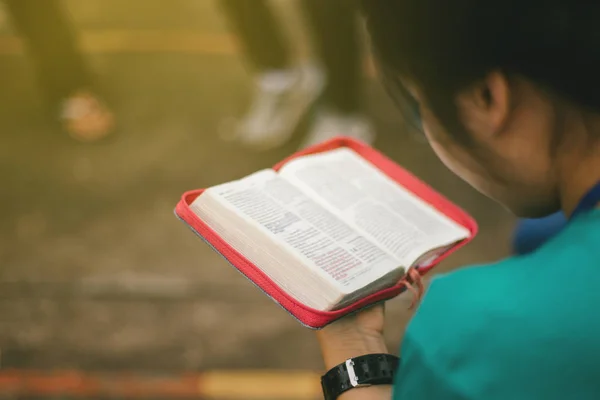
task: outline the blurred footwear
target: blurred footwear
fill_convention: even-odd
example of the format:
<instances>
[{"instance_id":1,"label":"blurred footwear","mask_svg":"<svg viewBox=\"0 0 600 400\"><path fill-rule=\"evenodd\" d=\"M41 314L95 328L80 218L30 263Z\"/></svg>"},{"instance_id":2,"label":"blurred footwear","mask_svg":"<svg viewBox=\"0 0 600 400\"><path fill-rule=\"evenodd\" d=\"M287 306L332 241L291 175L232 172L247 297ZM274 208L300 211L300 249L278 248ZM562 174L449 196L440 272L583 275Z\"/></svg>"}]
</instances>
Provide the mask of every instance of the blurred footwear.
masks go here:
<instances>
[{"instance_id":1,"label":"blurred footwear","mask_svg":"<svg viewBox=\"0 0 600 400\"><path fill-rule=\"evenodd\" d=\"M95 142L105 138L112 133L114 126L114 117L112 113L104 103L91 93L86 91L78 91L63 102L60 114L60 118L64 129L72 138L78 141L88 143Z\"/></svg>"},{"instance_id":2,"label":"blurred footwear","mask_svg":"<svg viewBox=\"0 0 600 400\"><path fill-rule=\"evenodd\" d=\"M305 148L325 141L338 136L346 136L351 137L371 145L375 139L375 131L373 125L367 117L359 114L346 114L329 111L321 111L316 116L314 123L302 145L301 148Z\"/></svg>"},{"instance_id":3,"label":"blurred footwear","mask_svg":"<svg viewBox=\"0 0 600 400\"><path fill-rule=\"evenodd\" d=\"M304 66L286 70L274 70L262 73L255 79L255 92L251 107L246 115L237 123L235 138L243 144L258 150L265 150L282 145L290 139L302 119L322 93L325 82L325 76L319 68L312 66Z\"/></svg>"}]
</instances>

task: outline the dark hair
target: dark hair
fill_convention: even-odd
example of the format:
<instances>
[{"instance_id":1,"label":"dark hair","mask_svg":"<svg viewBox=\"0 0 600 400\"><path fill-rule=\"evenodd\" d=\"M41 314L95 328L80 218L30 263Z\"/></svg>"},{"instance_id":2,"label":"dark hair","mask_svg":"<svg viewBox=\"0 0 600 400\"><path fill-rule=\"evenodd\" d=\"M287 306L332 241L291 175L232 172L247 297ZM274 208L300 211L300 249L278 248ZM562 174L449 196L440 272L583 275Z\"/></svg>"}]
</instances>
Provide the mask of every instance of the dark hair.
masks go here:
<instances>
[{"instance_id":1,"label":"dark hair","mask_svg":"<svg viewBox=\"0 0 600 400\"><path fill-rule=\"evenodd\" d=\"M362 5L375 55L385 75L393 75L387 84L399 84L398 77L415 83L423 92L434 114L451 130L461 128L453 100L455 93L493 70L499 70L508 75L522 76L560 97L592 110L600 111L600 1L596 0L363 0Z\"/></svg>"}]
</instances>

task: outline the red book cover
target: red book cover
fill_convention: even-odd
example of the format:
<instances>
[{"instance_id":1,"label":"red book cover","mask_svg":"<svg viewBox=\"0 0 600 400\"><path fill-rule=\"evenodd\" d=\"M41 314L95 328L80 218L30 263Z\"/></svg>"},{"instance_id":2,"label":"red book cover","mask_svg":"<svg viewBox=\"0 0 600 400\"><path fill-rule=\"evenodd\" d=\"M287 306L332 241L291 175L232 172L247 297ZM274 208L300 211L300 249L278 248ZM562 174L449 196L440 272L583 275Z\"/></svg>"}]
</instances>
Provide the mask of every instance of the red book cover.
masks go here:
<instances>
[{"instance_id":1,"label":"red book cover","mask_svg":"<svg viewBox=\"0 0 600 400\"><path fill-rule=\"evenodd\" d=\"M299 302L280 288L264 273L222 239L190 209L190 205L205 189L199 189L184 193L175 210L176 216L181 220L196 234L246 277L302 324L313 329L319 329L346 315L373 304L393 298L406 290L405 283L401 282L394 286L369 295L346 307L331 311L322 311L311 308ZM420 180L381 153L364 143L345 137L339 137L296 153L274 166L274 170L278 170L289 161L300 156L328 151L343 147L351 149L384 173L390 178L469 231L471 236L461 241L426 266L417 269L421 275L425 274L446 257L470 241L477 234L477 224L471 216Z\"/></svg>"}]
</instances>

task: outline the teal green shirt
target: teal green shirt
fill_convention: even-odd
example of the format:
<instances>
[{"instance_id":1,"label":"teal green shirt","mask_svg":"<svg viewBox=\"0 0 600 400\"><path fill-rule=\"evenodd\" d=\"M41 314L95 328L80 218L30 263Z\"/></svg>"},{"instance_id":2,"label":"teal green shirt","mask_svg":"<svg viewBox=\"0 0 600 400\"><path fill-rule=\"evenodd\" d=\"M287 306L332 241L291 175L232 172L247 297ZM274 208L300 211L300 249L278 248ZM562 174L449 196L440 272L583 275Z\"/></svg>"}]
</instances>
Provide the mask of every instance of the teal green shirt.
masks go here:
<instances>
[{"instance_id":1,"label":"teal green shirt","mask_svg":"<svg viewBox=\"0 0 600 400\"><path fill-rule=\"evenodd\" d=\"M575 219L558 235L532 254L510 258L495 264L471 267L434 279L415 316L409 325L402 345L400 369L394 384L394 400L452 400L456 399L513 400L572 400L600 399L600 210L594 210Z\"/></svg>"}]
</instances>

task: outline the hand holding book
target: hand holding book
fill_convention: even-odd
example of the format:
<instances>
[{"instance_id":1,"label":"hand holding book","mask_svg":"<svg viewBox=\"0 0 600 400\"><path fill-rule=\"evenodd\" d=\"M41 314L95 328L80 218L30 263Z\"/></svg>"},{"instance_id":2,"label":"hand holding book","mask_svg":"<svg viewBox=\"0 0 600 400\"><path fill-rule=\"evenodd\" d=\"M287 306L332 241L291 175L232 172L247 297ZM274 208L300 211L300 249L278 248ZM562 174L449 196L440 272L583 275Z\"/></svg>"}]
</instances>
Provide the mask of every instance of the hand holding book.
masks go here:
<instances>
[{"instance_id":1,"label":"hand holding book","mask_svg":"<svg viewBox=\"0 0 600 400\"><path fill-rule=\"evenodd\" d=\"M425 272L451 251L472 238L477 227L469 216L418 180L368 146L346 139L338 139L310 149L272 169L263 170L240 180L219 185L206 190L187 193L176 209L177 215L243 273L305 325L318 328L357 309L394 296L403 291L400 282L412 268Z\"/></svg>"},{"instance_id":2,"label":"hand holding book","mask_svg":"<svg viewBox=\"0 0 600 400\"><path fill-rule=\"evenodd\" d=\"M376 304L332 323L317 332L317 336L322 352L326 370L328 370L350 358L366 354L381 353L388 353L383 334L384 326L384 308L383 304Z\"/></svg>"}]
</instances>

